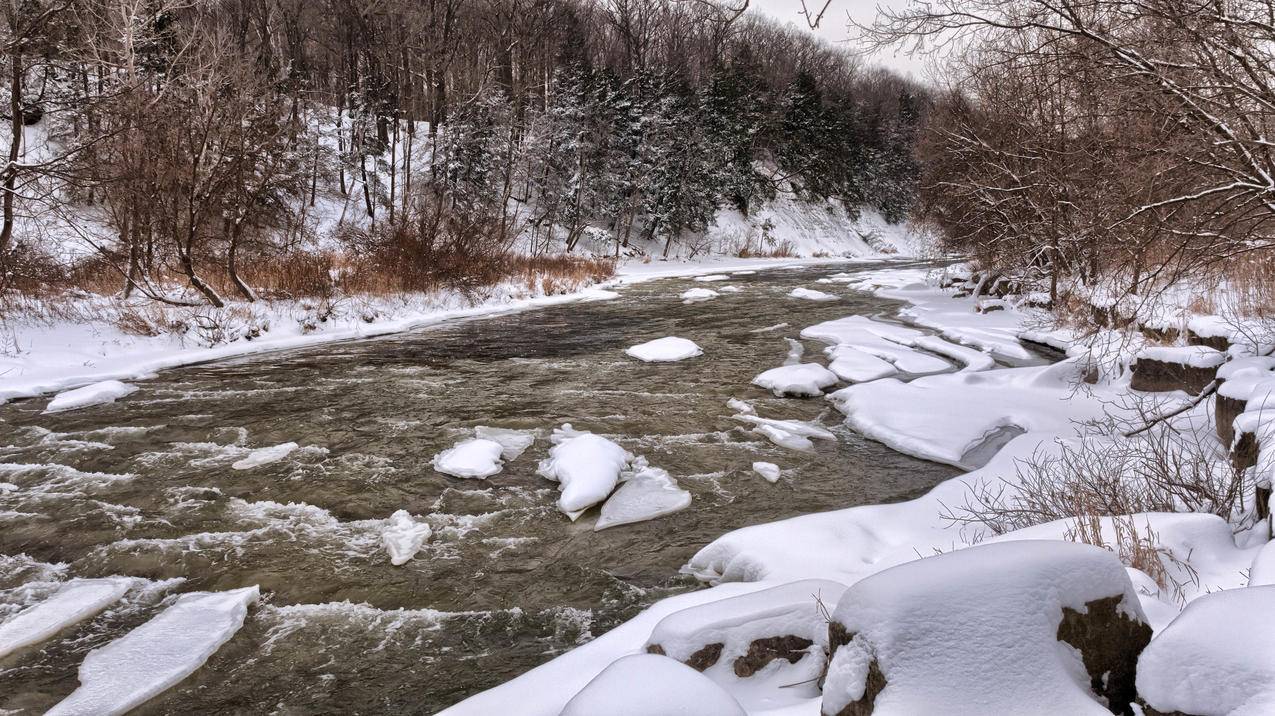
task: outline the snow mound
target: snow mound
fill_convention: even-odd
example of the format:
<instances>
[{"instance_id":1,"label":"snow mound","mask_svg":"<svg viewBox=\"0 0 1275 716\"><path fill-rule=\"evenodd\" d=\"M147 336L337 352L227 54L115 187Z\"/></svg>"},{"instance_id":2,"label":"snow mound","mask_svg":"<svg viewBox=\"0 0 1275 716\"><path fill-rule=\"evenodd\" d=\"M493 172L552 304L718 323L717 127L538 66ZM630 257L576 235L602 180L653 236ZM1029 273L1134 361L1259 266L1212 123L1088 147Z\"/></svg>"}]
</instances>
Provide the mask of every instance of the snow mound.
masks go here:
<instances>
[{"instance_id":1,"label":"snow mound","mask_svg":"<svg viewBox=\"0 0 1275 716\"><path fill-rule=\"evenodd\" d=\"M1224 714L1243 716L1275 713L1275 627L1269 617L1275 609L1275 586L1258 586L1223 591L1203 596L1189 603L1181 614L1154 638L1138 660L1137 685L1139 694L1147 704L1161 713Z\"/></svg>"},{"instance_id":2,"label":"snow mound","mask_svg":"<svg viewBox=\"0 0 1275 716\"><path fill-rule=\"evenodd\" d=\"M259 589L254 586L222 592L199 592L183 595L159 615L120 638L88 653L79 669L80 686L65 699L48 711L46 716L112 716L125 713L175 685L199 668L242 627L249 606L259 598Z\"/></svg>"},{"instance_id":3,"label":"snow mound","mask_svg":"<svg viewBox=\"0 0 1275 716\"><path fill-rule=\"evenodd\" d=\"M559 429L555 429L551 438L553 444L548 457L541 461L537 473L550 480L560 483L561 494L558 503L558 508L574 521L588 508L606 499L618 484L621 472L634 459L633 455L611 440L586 431L575 431L570 424L565 424Z\"/></svg>"},{"instance_id":4,"label":"snow mound","mask_svg":"<svg viewBox=\"0 0 1275 716\"><path fill-rule=\"evenodd\" d=\"M96 383L72 390L59 393L49 402L44 412L46 414L72 410L97 405L112 403L119 398L129 395L138 390L137 386L127 384L117 380L110 380Z\"/></svg>"},{"instance_id":5,"label":"snow mound","mask_svg":"<svg viewBox=\"0 0 1275 716\"><path fill-rule=\"evenodd\" d=\"M796 669L786 668L785 681L790 683L817 675L823 666L823 658L828 632L824 609L833 609L847 587L835 581L814 579L794 582L681 610L663 618L651 632L646 646L684 663L695 658L699 666L711 669L714 676L732 673L737 676L751 676L767 664L747 658L754 642L761 640L788 640ZM705 647L716 651L716 657L708 665L703 654Z\"/></svg>"},{"instance_id":6,"label":"snow mound","mask_svg":"<svg viewBox=\"0 0 1275 716\"><path fill-rule=\"evenodd\" d=\"M1163 347L1156 347L1144 348L1137 353L1137 358L1195 368L1216 368L1227 362L1227 355L1211 347L1197 346Z\"/></svg>"},{"instance_id":7,"label":"snow mound","mask_svg":"<svg viewBox=\"0 0 1275 716\"><path fill-rule=\"evenodd\" d=\"M868 382L895 375L899 372L892 363L850 345L831 346L827 351L830 360L828 368L841 379L853 383Z\"/></svg>"},{"instance_id":8,"label":"snow mound","mask_svg":"<svg viewBox=\"0 0 1275 716\"><path fill-rule=\"evenodd\" d=\"M50 597L20 612L0 626L0 658L26 647L43 642L63 630L93 616L122 597L134 582L126 578L105 578L101 579L77 579L69 581Z\"/></svg>"},{"instance_id":9,"label":"snow mound","mask_svg":"<svg viewBox=\"0 0 1275 716\"><path fill-rule=\"evenodd\" d=\"M1112 621L1149 640L1151 633L1124 567L1113 553L1096 547L1063 541L1020 541L979 546L910 562L865 578L845 592L832 616L833 653L824 690L823 713L836 715L853 702L874 699L873 712L901 714L988 714L993 713L1110 714L1087 689L1089 679L1077 649L1084 651L1085 643L1060 643L1067 610L1099 618L1099 600L1116 600ZM1113 669L1108 688L1119 688L1121 675L1130 680L1138 646L1136 637L1127 639L1130 653L1100 655L1129 669L1117 675ZM884 690L868 676L874 669L884 680Z\"/></svg>"},{"instance_id":10,"label":"snow mound","mask_svg":"<svg viewBox=\"0 0 1275 716\"><path fill-rule=\"evenodd\" d=\"M699 282L716 282L729 280L730 276L726 274L709 274L695 277L693 280Z\"/></svg>"},{"instance_id":11,"label":"snow mound","mask_svg":"<svg viewBox=\"0 0 1275 716\"><path fill-rule=\"evenodd\" d=\"M382 532L382 543L390 557L392 565L398 566L406 563L420 550L424 543L432 534L432 530L427 523L417 520L405 510L400 509L393 513L387 521L387 526Z\"/></svg>"},{"instance_id":12,"label":"snow mound","mask_svg":"<svg viewBox=\"0 0 1275 716\"><path fill-rule=\"evenodd\" d=\"M654 519L682 510L690 505L692 497L689 492L679 487L677 482L665 470L649 466L644 458L639 457L634 460L633 469L625 474L623 483L602 506L599 519L593 528L597 531L616 526Z\"/></svg>"},{"instance_id":13,"label":"snow mound","mask_svg":"<svg viewBox=\"0 0 1275 716\"><path fill-rule=\"evenodd\" d=\"M721 295L716 291L705 288L692 288L680 294L680 298L683 299L683 303L688 304L712 299Z\"/></svg>"},{"instance_id":14,"label":"snow mound","mask_svg":"<svg viewBox=\"0 0 1275 716\"><path fill-rule=\"evenodd\" d=\"M249 470L284 459L299 447L296 442L289 442L276 445L252 450L247 456L233 463L231 467L236 470Z\"/></svg>"},{"instance_id":15,"label":"snow mound","mask_svg":"<svg viewBox=\"0 0 1275 716\"><path fill-rule=\"evenodd\" d=\"M789 364L768 370L754 377L753 384L771 391L778 397L792 396L807 397L823 396L823 389L833 386L839 382L837 375L821 365L810 363Z\"/></svg>"},{"instance_id":16,"label":"snow mound","mask_svg":"<svg viewBox=\"0 0 1275 716\"><path fill-rule=\"evenodd\" d=\"M754 472L762 477L770 483L776 483L780 477L780 469L775 463L757 461L752 463L752 468Z\"/></svg>"},{"instance_id":17,"label":"snow mound","mask_svg":"<svg viewBox=\"0 0 1275 716\"><path fill-rule=\"evenodd\" d=\"M560 716L745 716L745 711L731 695L703 674L671 658L652 654L637 654L624 657L609 665L568 702Z\"/></svg>"},{"instance_id":18,"label":"snow mound","mask_svg":"<svg viewBox=\"0 0 1275 716\"><path fill-rule=\"evenodd\" d=\"M501 460L506 447L496 440L481 438L472 438L460 442L434 456L431 463L436 471L444 474L462 478L484 479L500 472L503 467Z\"/></svg>"},{"instance_id":19,"label":"snow mound","mask_svg":"<svg viewBox=\"0 0 1275 716\"><path fill-rule=\"evenodd\" d=\"M478 426L473 429L476 438L498 442L502 447L502 459L507 462L517 459L534 443L535 437L532 432L519 430L482 426Z\"/></svg>"},{"instance_id":20,"label":"snow mound","mask_svg":"<svg viewBox=\"0 0 1275 716\"><path fill-rule=\"evenodd\" d=\"M815 301L836 301L841 300L839 296L816 290L798 287L793 289L787 294L789 297Z\"/></svg>"},{"instance_id":21,"label":"snow mound","mask_svg":"<svg viewBox=\"0 0 1275 716\"><path fill-rule=\"evenodd\" d=\"M688 339L670 336L631 346L625 351L627 355L645 362L674 362L701 355L704 351L696 344Z\"/></svg>"}]
</instances>

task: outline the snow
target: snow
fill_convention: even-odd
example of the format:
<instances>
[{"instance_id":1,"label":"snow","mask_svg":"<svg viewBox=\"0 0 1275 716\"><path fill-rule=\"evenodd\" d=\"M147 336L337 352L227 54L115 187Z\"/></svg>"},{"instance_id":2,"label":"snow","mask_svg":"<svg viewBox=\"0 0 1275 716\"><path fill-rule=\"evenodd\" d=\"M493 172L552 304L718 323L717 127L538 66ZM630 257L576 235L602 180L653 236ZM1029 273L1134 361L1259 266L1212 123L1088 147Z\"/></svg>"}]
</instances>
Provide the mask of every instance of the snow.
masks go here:
<instances>
[{"instance_id":1,"label":"snow","mask_svg":"<svg viewBox=\"0 0 1275 716\"><path fill-rule=\"evenodd\" d=\"M771 483L776 483L780 477L780 469L775 463L757 461L752 463L752 467L753 471Z\"/></svg>"},{"instance_id":2,"label":"snow","mask_svg":"<svg viewBox=\"0 0 1275 716\"><path fill-rule=\"evenodd\" d=\"M589 432L576 430L568 423L553 432L549 456L540 462L537 473L548 479L560 483L561 494L557 504L560 510L574 521L588 508L606 499L618 484L621 472L635 457L611 440Z\"/></svg>"},{"instance_id":3,"label":"snow","mask_svg":"<svg viewBox=\"0 0 1275 716\"><path fill-rule=\"evenodd\" d=\"M436 471L444 474L462 478L484 479L500 472L503 467L501 460L506 448L500 441L483 438L471 438L460 442L434 456L431 463Z\"/></svg>"},{"instance_id":4,"label":"snow","mask_svg":"<svg viewBox=\"0 0 1275 716\"><path fill-rule=\"evenodd\" d=\"M836 435L816 423L794 420L784 420L764 418L755 414L755 409L742 401L731 399L727 404L739 411L732 419L754 425L753 430L780 446L793 450L810 451L814 449L810 438L831 441L836 441Z\"/></svg>"},{"instance_id":5,"label":"snow","mask_svg":"<svg viewBox=\"0 0 1275 716\"><path fill-rule=\"evenodd\" d=\"M1120 611L1139 622L1145 620L1125 568L1113 554L1097 547L1060 541L1022 541L978 546L921 559L886 570L854 584L842 597L832 615L855 639L834 653L824 687L823 712L833 715L864 694L869 662L875 659L887 683L876 699L873 712L903 714L940 713L948 714L1031 713L1103 715L1109 713L1089 692L1084 671L1074 650L1060 647L1057 630L1065 608L1083 612L1087 602L1115 596L1121 597Z\"/></svg>"},{"instance_id":6,"label":"snow","mask_svg":"<svg viewBox=\"0 0 1275 716\"><path fill-rule=\"evenodd\" d=\"M118 639L92 651L86 656L79 669L80 686L65 699L46 712L49 716L113 716L127 712L175 685L199 668L242 627L249 606L257 601L260 591L254 586L222 592L199 592L183 595L156 617Z\"/></svg>"},{"instance_id":7,"label":"snow","mask_svg":"<svg viewBox=\"0 0 1275 716\"><path fill-rule=\"evenodd\" d=\"M523 454L535 441L535 435L529 431L483 426L476 426L473 431L476 438L498 442L502 447L502 459L507 462L515 460Z\"/></svg>"},{"instance_id":8,"label":"snow","mask_svg":"<svg viewBox=\"0 0 1275 716\"><path fill-rule=\"evenodd\" d=\"M1075 358L1049 366L927 376L907 383L891 378L850 386L827 396L846 417L846 425L905 454L961 467L978 467L966 458L973 450L1006 430L1073 433L1076 423L1104 417L1103 394L1075 391L1083 365Z\"/></svg>"},{"instance_id":9,"label":"snow","mask_svg":"<svg viewBox=\"0 0 1275 716\"><path fill-rule=\"evenodd\" d=\"M695 277L693 280L697 282L716 282L729 280L730 276L723 274L709 274Z\"/></svg>"},{"instance_id":10,"label":"snow","mask_svg":"<svg viewBox=\"0 0 1275 716\"><path fill-rule=\"evenodd\" d=\"M382 534L382 543L390 557L392 565L397 566L407 563L420 550L424 543L432 535L432 530L428 524L422 521L417 521L408 511L400 509L393 513L387 521L387 525Z\"/></svg>"},{"instance_id":11,"label":"snow","mask_svg":"<svg viewBox=\"0 0 1275 716\"><path fill-rule=\"evenodd\" d=\"M704 354L702 349L692 341L684 338L669 336L638 344L626 349L626 354L641 361L650 362L674 362Z\"/></svg>"},{"instance_id":12,"label":"snow","mask_svg":"<svg viewBox=\"0 0 1275 716\"><path fill-rule=\"evenodd\" d=\"M49 403L44 412L53 413L77 409L97 405L113 403L119 398L124 397L138 390L137 386L124 383L117 380L107 380L57 394Z\"/></svg>"},{"instance_id":13,"label":"snow","mask_svg":"<svg viewBox=\"0 0 1275 716\"><path fill-rule=\"evenodd\" d=\"M830 359L828 368L842 380L854 383L867 382L896 375L898 371L893 364L849 345L831 346L827 352Z\"/></svg>"},{"instance_id":14,"label":"snow","mask_svg":"<svg viewBox=\"0 0 1275 716\"><path fill-rule=\"evenodd\" d=\"M810 363L800 363L792 365L785 365L765 371L752 379L753 384L771 391L778 397L792 396L807 397L823 396L823 389L838 384L838 376L821 365Z\"/></svg>"},{"instance_id":15,"label":"snow","mask_svg":"<svg viewBox=\"0 0 1275 716\"><path fill-rule=\"evenodd\" d=\"M639 457L634 460L633 468L624 474L624 483L604 502L594 529L598 531L621 525L650 520L682 510L689 506L692 498L689 492L679 487L677 482L665 470L647 465L644 458Z\"/></svg>"},{"instance_id":16,"label":"snow","mask_svg":"<svg viewBox=\"0 0 1275 716\"><path fill-rule=\"evenodd\" d=\"M1275 608L1275 586L1256 586L1217 592L1193 600L1181 614L1152 640L1138 660L1137 683L1139 695L1153 708L1162 713L1178 712L1205 715L1257 716L1275 712L1275 627L1269 617Z\"/></svg>"},{"instance_id":17,"label":"snow","mask_svg":"<svg viewBox=\"0 0 1275 716\"><path fill-rule=\"evenodd\" d=\"M256 449L249 452L247 456L233 463L231 467L236 470L249 470L284 459L300 446L294 442L288 442L272 446Z\"/></svg>"},{"instance_id":18,"label":"snow","mask_svg":"<svg viewBox=\"0 0 1275 716\"><path fill-rule=\"evenodd\" d=\"M731 695L699 672L671 658L652 654L636 654L623 657L607 667L567 703L560 716L744 716L745 712Z\"/></svg>"},{"instance_id":19,"label":"snow","mask_svg":"<svg viewBox=\"0 0 1275 716\"><path fill-rule=\"evenodd\" d=\"M69 627L91 617L121 598L133 584L133 580L125 578L105 578L101 579L77 579L68 581L52 596L24 610L0 625L0 658L26 647L40 643Z\"/></svg>"},{"instance_id":20,"label":"snow","mask_svg":"<svg viewBox=\"0 0 1275 716\"><path fill-rule=\"evenodd\" d=\"M1249 586L1275 585L1275 541L1270 541L1261 548L1251 564L1249 572Z\"/></svg>"},{"instance_id":21,"label":"snow","mask_svg":"<svg viewBox=\"0 0 1275 716\"><path fill-rule=\"evenodd\" d=\"M989 370L996 367L996 361L987 353L947 341L937 336L922 336L915 339L911 345L935 353L946 356L964 364L960 372L973 372Z\"/></svg>"},{"instance_id":22,"label":"snow","mask_svg":"<svg viewBox=\"0 0 1275 716\"><path fill-rule=\"evenodd\" d=\"M866 353L890 364L898 371L914 374L922 374L946 371L952 367L945 360L909 348L927 335L918 330L873 320L856 315L812 325L801 331L801 337L832 344L828 352L833 361L843 359L848 362L842 369L865 371L870 369L883 370L880 366L866 361L861 356Z\"/></svg>"},{"instance_id":23,"label":"snow","mask_svg":"<svg viewBox=\"0 0 1275 716\"><path fill-rule=\"evenodd\" d=\"M1207 346L1182 346L1180 347L1155 347L1145 348L1137 353L1137 359L1142 359L1203 369L1219 367L1227 361L1227 355Z\"/></svg>"},{"instance_id":24,"label":"snow","mask_svg":"<svg viewBox=\"0 0 1275 716\"><path fill-rule=\"evenodd\" d=\"M802 287L793 288L788 295L789 297L822 302L840 300L840 296Z\"/></svg>"},{"instance_id":25,"label":"snow","mask_svg":"<svg viewBox=\"0 0 1275 716\"><path fill-rule=\"evenodd\" d=\"M705 288L692 288L680 294L680 298L683 299L683 303L688 304L712 299L721 295L716 291Z\"/></svg>"}]
</instances>

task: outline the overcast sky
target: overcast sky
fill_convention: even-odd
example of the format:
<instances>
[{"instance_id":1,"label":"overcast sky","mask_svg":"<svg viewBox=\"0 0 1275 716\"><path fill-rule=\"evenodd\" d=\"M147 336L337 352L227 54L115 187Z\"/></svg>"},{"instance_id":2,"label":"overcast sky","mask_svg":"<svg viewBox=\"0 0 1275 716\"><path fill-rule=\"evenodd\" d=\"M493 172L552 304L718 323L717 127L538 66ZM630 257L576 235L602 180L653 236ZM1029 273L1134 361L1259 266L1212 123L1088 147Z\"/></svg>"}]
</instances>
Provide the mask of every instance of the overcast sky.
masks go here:
<instances>
[{"instance_id":1,"label":"overcast sky","mask_svg":"<svg viewBox=\"0 0 1275 716\"><path fill-rule=\"evenodd\" d=\"M876 15L878 6L903 7L910 0L832 0L819 28L813 32L819 37L832 42L847 44L851 33L848 26L848 16L864 23L871 22ZM810 31L805 18L800 15L801 7L800 0L750 0L750 8L784 22L789 22L803 30ZM925 59L889 51L871 57L871 61L894 69L902 73L911 73L921 80L925 74ZM821 0L807 0L813 13L818 11L814 7Z\"/></svg>"}]
</instances>

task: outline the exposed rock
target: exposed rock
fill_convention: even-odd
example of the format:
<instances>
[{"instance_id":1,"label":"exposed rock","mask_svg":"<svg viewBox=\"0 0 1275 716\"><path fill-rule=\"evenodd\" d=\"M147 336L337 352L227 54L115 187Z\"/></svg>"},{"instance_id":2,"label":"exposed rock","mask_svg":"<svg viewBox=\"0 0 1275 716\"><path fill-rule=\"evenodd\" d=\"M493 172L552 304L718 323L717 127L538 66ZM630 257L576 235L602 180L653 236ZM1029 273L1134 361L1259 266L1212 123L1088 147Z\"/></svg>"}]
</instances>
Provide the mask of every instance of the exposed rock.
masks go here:
<instances>
[{"instance_id":1,"label":"exposed rock","mask_svg":"<svg viewBox=\"0 0 1275 716\"><path fill-rule=\"evenodd\" d=\"M1257 466L1260 448L1259 441L1255 433L1245 431L1239 433L1232 444L1231 453L1231 460L1234 467L1237 471Z\"/></svg>"},{"instance_id":2,"label":"exposed rock","mask_svg":"<svg viewBox=\"0 0 1275 716\"><path fill-rule=\"evenodd\" d=\"M1234 423L1235 419L1245 411L1246 401L1227 397L1219 392L1215 397L1215 424L1217 434L1223 445L1229 446L1233 444L1235 438Z\"/></svg>"},{"instance_id":3,"label":"exposed rock","mask_svg":"<svg viewBox=\"0 0 1275 716\"><path fill-rule=\"evenodd\" d=\"M1195 345L1211 347L1219 351L1226 351L1230 346L1230 342L1225 336L1204 336L1200 335L1188 328L1186 332L1186 342L1190 345Z\"/></svg>"},{"instance_id":4,"label":"exposed rock","mask_svg":"<svg viewBox=\"0 0 1275 716\"><path fill-rule=\"evenodd\" d=\"M887 682L876 660L872 659L869 664L863 694L859 699L852 701L834 714L823 713L823 716L868 716L874 712L876 698L885 689ZM829 633L830 650L835 653L836 649L849 643L855 638L853 634L848 633L842 625L834 621L830 624Z\"/></svg>"},{"instance_id":5,"label":"exposed rock","mask_svg":"<svg viewBox=\"0 0 1275 716\"><path fill-rule=\"evenodd\" d=\"M1094 692L1107 700L1108 706L1113 713L1132 714L1131 704L1136 697L1136 672L1138 656L1151 640L1153 632L1149 626L1119 611L1122 595L1086 602L1086 611L1082 613L1068 608L1063 608L1063 617L1058 629L1058 639L1073 646L1080 652Z\"/></svg>"},{"instance_id":6,"label":"exposed rock","mask_svg":"<svg viewBox=\"0 0 1275 716\"><path fill-rule=\"evenodd\" d=\"M1133 390L1148 392L1161 392L1181 390L1196 396L1216 377L1217 367L1194 366L1171 362L1165 362L1140 356L1132 365L1133 375L1131 386Z\"/></svg>"},{"instance_id":7,"label":"exposed rock","mask_svg":"<svg viewBox=\"0 0 1275 716\"><path fill-rule=\"evenodd\" d=\"M750 677L776 659L784 659L794 664L806 656L808 649L814 644L812 640L793 635L786 635L759 639L752 641L747 652L733 662L734 673L740 677Z\"/></svg>"},{"instance_id":8,"label":"exposed rock","mask_svg":"<svg viewBox=\"0 0 1275 716\"><path fill-rule=\"evenodd\" d=\"M704 671L717 663L724 647L723 643L712 643L705 646L691 654L683 663L699 671ZM659 644L650 644L645 648L648 653L660 655L667 655L665 649Z\"/></svg>"}]
</instances>

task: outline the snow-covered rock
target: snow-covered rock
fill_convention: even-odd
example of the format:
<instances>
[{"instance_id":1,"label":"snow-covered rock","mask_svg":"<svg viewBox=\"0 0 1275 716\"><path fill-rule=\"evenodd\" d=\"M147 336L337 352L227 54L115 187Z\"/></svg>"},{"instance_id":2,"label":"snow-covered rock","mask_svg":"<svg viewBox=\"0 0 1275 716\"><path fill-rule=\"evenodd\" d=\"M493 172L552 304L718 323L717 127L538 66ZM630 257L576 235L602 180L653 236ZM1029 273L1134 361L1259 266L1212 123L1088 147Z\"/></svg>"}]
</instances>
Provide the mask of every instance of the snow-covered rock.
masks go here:
<instances>
[{"instance_id":1,"label":"snow-covered rock","mask_svg":"<svg viewBox=\"0 0 1275 716\"><path fill-rule=\"evenodd\" d=\"M101 579L77 579L69 581L50 597L20 612L0 625L0 659L19 649L42 642L71 626L91 617L118 600L129 590L134 580L126 578L105 578Z\"/></svg>"},{"instance_id":2,"label":"snow-covered rock","mask_svg":"<svg viewBox=\"0 0 1275 716\"><path fill-rule=\"evenodd\" d=\"M1130 385L1133 390L1158 392L1180 390L1196 395L1216 377L1217 370L1228 360L1224 353L1205 346L1185 346L1181 347L1158 347L1144 348L1138 352L1132 366L1133 375Z\"/></svg>"},{"instance_id":3,"label":"snow-covered rock","mask_svg":"<svg viewBox=\"0 0 1275 716\"><path fill-rule=\"evenodd\" d=\"M400 509L393 513L387 521L386 528L381 532L382 543L390 557L392 565L399 566L412 559L432 533L431 527L425 522L416 520L407 510Z\"/></svg>"},{"instance_id":4,"label":"snow-covered rock","mask_svg":"<svg viewBox=\"0 0 1275 716\"><path fill-rule=\"evenodd\" d=\"M681 337L669 336L629 347L625 352L629 356L645 362L674 362L704 354L702 349L692 341Z\"/></svg>"},{"instance_id":5,"label":"snow-covered rock","mask_svg":"<svg viewBox=\"0 0 1275 716\"><path fill-rule=\"evenodd\" d=\"M776 483L780 477L780 468L774 463L758 461L752 463L752 470L770 483Z\"/></svg>"},{"instance_id":6,"label":"snow-covered rock","mask_svg":"<svg viewBox=\"0 0 1275 716\"><path fill-rule=\"evenodd\" d=\"M824 688L822 711L828 716L868 712L884 714L1088 714L1102 716L1110 713L1087 686L1097 683L1113 707L1126 706L1134 698L1133 681L1137 654L1152 636L1125 568L1113 553L1096 547L1063 541L1020 541L979 546L914 561L880 572L853 585L840 599L830 627L832 655Z\"/></svg>"},{"instance_id":7,"label":"snow-covered rock","mask_svg":"<svg viewBox=\"0 0 1275 716\"><path fill-rule=\"evenodd\" d=\"M1275 611L1275 586L1256 586L1212 593L1192 601L1178 617L1156 636L1139 658L1137 670L1137 690L1142 699L1159 713L1179 713L1203 716L1253 716L1275 713L1275 626L1270 618Z\"/></svg>"},{"instance_id":8,"label":"snow-covered rock","mask_svg":"<svg viewBox=\"0 0 1275 716\"><path fill-rule=\"evenodd\" d=\"M810 363L790 364L767 370L753 378L752 384L772 391L776 396L782 397L789 396L812 397L822 396L824 389L837 384L838 376L821 365Z\"/></svg>"},{"instance_id":9,"label":"snow-covered rock","mask_svg":"<svg viewBox=\"0 0 1275 716\"><path fill-rule=\"evenodd\" d=\"M599 518L594 528L596 532L611 527L654 519L684 509L691 504L692 497L689 492L679 487L677 482L665 470L649 466L644 458L639 457L634 460L633 469L625 473L623 483L607 500L601 508Z\"/></svg>"},{"instance_id":10,"label":"snow-covered rock","mask_svg":"<svg viewBox=\"0 0 1275 716\"><path fill-rule=\"evenodd\" d=\"M566 704L560 716L745 716L745 711L731 695L707 677L671 658L652 654L637 654L624 657L608 666Z\"/></svg>"},{"instance_id":11,"label":"snow-covered rock","mask_svg":"<svg viewBox=\"0 0 1275 716\"><path fill-rule=\"evenodd\" d=\"M789 297L822 302L841 300L839 296L816 290L798 287L791 290L788 295Z\"/></svg>"},{"instance_id":12,"label":"snow-covered rock","mask_svg":"<svg viewBox=\"0 0 1275 716\"><path fill-rule=\"evenodd\" d=\"M242 627L249 606L258 600L259 589L255 586L221 592L199 592L183 595L156 617L107 645L93 650L85 657L79 669L80 686L65 699L46 712L46 716L114 716L127 712L175 685L199 668Z\"/></svg>"},{"instance_id":13,"label":"snow-covered rock","mask_svg":"<svg viewBox=\"0 0 1275 716\"><path fill-rule=\"evenodd\" d=\"M846 586L827 580L802 580L676 612L662 619L653 630L646 646L647 650L674 658L716 678L723 676L750 677L777 660L789 663L779 665L786 682L793 683L817 676L823 667L828 632L826 614L834 609Z\"/></svg>"},{"instance_id":14,"label":"snow-covered rock","mask_svg":"<svg viewBox=\"0 0 1275 716\"><path fill-rule=\"evenodd\" d=\"M498 442L502 447L502 459L507 462L515 460L523 454L535 441L535 435L529 431L483 426L476 426L473 431L476 438Z\"/></svg>"},{"instance_id":15,"label":"snow-covered rock","mask_svg":"<svg viewBox=\"0 0 1275 716\"><path fill-rule=\"evenodd\" d=\"M688 304L712 299L721 295L716 291L710 289L697 287L687 290L680 295L680 298L683 299L683 303Z\"/></svg>"},{"instance_id":16,"label":"snow-covered rock","mask_svg":"<svg viewBox=\"0 0 1275 716\"><path fill-rule=\"evenodd\" d=\"M248 470L282 460L299 448L298 444L294 442L289 442L256 449L249 452L247 456L233 463L231 467L236 470Z\"/></svg>"},{"instance_id":17,"label":"snow-covered rock","mask_svg":"<svg viewBox=\"0 0 1275 716\"><path fill-rule=\"evenodd\" d=\"M460 442L434 456L431 463L436 471L453 477L484 479L500 472L503 468L502 458L506 447L496 440L481 438L472 438Z\"/></svg>"},{"instance_id":18,"label":"snow-covered rock","mask_svg":"<svg viewBox=\"0 0 1275 716\"><path fill-rule=\"evenodd\" d=\"M112 403L119 398L127 396L138 390L137 386L129 384L116 380L109 380L96 383L79 388L59 393L49 402L44 413L54 413L98 405Z\"/></svg>"},{"instance_id":19,"label":"snow-covered rock","mask_svg":"<svg viewBox=\"0 0 1275 716\"><path fill-rule=\"evenodd\" d=\"M550 449L549 456L540 462L537 473L548 479L560 483L561 494L557 504L560 510L574 521L588 508L606 499L618 484L622 471L635 457L613 441L589 432L574 430L570 424L565 424L559 429L555 429L551 439L554 446Z\"/></svg>"}]
</instances>

